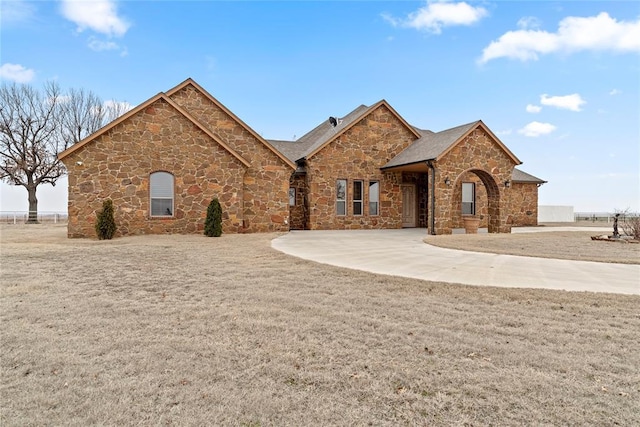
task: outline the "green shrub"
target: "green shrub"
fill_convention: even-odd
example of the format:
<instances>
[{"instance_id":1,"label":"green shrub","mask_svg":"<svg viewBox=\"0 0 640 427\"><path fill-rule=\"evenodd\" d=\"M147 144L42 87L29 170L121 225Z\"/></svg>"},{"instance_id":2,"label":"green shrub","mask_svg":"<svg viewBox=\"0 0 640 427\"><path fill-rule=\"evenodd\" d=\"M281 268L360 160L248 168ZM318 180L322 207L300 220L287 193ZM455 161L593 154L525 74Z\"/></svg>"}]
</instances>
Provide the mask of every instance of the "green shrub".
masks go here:
<instances>
[{"instance_id":1,"label":"green shrub","mask_svg":"<svg viewBox=\"0 0 640 427\"><path fill-rule=\"evenodd\" d=\"M205 221L204 234L209 237L217 237L221 236L222 232L222 209L220 204L217 198L214 198L210 203L208 207Z\"/></svg>"},{"instance_id":2,"label":"green shrub","mask_svg":"<svg viewBox=\"0 0 640 427\"><path fill-rule=\"evenodd\" d=\"M112 200L108 199L103 202L102 211L98 212L96 221L95 228L97 235L100 240L107 239L107 240L112 239L116 231L116 226L114 218L114 211L113 204Z\"/></svg>"}]
</instances>

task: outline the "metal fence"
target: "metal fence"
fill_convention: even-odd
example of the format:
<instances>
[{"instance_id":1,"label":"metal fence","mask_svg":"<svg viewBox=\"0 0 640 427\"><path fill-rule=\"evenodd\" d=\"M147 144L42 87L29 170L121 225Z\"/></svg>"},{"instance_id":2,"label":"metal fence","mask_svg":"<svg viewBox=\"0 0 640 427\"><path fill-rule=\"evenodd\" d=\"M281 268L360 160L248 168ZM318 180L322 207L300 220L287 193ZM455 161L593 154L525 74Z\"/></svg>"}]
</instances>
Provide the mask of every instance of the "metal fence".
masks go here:
<instances>
[{"instance_id":1,"label":"metal fence","mask_svg":"<svg viewBox=\"0 0 640 427\"><path fill-rule=\"evenodd\" d=\"M588 221L590 222L613 223L616 213L600 212L576 212L574 215L574 222L581 222ZM23 224L27 222L30 214L26 211L0 211L0 222L7 224ZM37 216L38 222L45 223L67 223L68 219L68 212L37 211ZM636 217L638 214L629 213L625 214L621 213L619 218L619 222L625 222L627 217Z\"/></svg>"},{"instance_id":2,"label":"metal fence","mask_svg":"<svg viewBox=\"0 0 640 427\"><path fill-rule=\"evenodd\" d=\"M29 218L29 212L25 211L0 211L0 222L6 224L23 224L27 222ZM60 223L67 223L68 219L68 214L65 212L59 212L37 211L37 220L41 223L51 223L55 224Z\"/></svg>"},{"instance_id":3,"label":"metal fence","mask_svg":"<svg viewBox=\"0 0 640 427\"><path fill-rule=\"evenodd\" d=\"M613 223L616 213L600 212L576 212L574 215L575 222L582 222L586 221L593 222L598 222ZM627 218L633 218L637 217L637 214L631 213L620 213L619 222L625 222Z\"/></svg>"}]
</instances>

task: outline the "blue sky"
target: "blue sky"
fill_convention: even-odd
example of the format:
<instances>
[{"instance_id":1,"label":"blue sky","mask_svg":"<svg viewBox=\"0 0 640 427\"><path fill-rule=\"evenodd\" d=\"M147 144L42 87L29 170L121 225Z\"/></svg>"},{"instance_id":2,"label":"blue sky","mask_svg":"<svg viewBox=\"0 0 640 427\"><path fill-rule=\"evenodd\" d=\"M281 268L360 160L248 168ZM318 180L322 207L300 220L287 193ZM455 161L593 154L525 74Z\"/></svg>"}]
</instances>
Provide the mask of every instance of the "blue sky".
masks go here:
<instances>
[{"instance_id":1,"label":"blue sky","mask_svg":"<svg viewBox=\"0 0 640 427\"><path fill-rule=\"evenodd\" d=\"M607 1L484 1L480 2L386 1L257 1L5 1L1 1L0 78L3 83L27 83L37 87L54 79L64 88L88 88L103 98L135 105L191 77L266 139L290 139L301 136L329 116L343 116L358 106L386 99L409 123L435 132L480 119L524 162L519 168L549 182L540 188L540 205L572 205L576 211L640 210L640 3ZM38 189L40 211L66 211L66 179L55 187L43 186ZM26 189L0 184L0 211L27 210Z\"/></svg>"}]
</instances>

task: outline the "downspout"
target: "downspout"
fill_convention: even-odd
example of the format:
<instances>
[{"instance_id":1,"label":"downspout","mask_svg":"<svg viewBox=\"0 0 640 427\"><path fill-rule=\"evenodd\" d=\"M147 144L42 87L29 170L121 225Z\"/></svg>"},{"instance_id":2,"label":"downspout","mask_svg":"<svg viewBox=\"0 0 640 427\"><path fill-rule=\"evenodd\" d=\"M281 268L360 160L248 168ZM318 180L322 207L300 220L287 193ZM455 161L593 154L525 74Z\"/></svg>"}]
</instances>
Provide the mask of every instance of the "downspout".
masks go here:
<instances>
[{"instance_id":1,"label":"downspout","mask_svg":"<svg viewBox=\"0 0 640 427\"><path fill-rule=\"evenodd\" d=\"M432 173L431 187L430 196L431 201L430 202L430 208L431 212L430 217L430 227L429 227L431 235L436 235L435 228L435 192L436 170L431 159L426 161L427 166L431 169Z\"/></svg>"},{"instance_id":2,"label":"downspout","mask_svg":"<svg viewBox=\"0 0 640 427\"><path fill-rule=\"evenodd\" d=\"M303 198L302 203L303 220L303 224L302 229L305 230L309 229L308 224L309 220L308 191L309 186L308 183L308 177L306 167L306 162L304 158L296 160L297 167L293 175L296 176L304 176Z\"/></svg>"}]
</instances>

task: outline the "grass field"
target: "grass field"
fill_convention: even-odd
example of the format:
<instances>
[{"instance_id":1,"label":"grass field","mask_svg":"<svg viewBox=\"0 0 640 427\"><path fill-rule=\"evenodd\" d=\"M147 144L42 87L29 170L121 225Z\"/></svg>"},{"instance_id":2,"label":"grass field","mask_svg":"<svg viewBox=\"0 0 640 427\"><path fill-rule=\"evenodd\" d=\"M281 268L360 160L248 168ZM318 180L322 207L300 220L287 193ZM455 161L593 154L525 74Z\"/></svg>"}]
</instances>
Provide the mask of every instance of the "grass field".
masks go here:
<instances>
[{"instance_id":1,"label":"grass field","mask_svg":"<svg viewBox=\"0 0 640 427\"><path fill-rule=\"evenodd\" d=\"M106 241L66 239L66 227L53 225L0 226L1 269L0 425L216 425L258 426L307 425L627 425L640 425L640 296L464 286L390 277L331 267L286 256L269 247L274 234L226 235L216 239L199 236L138 236Z\"/></svg>"}]
</instances>

